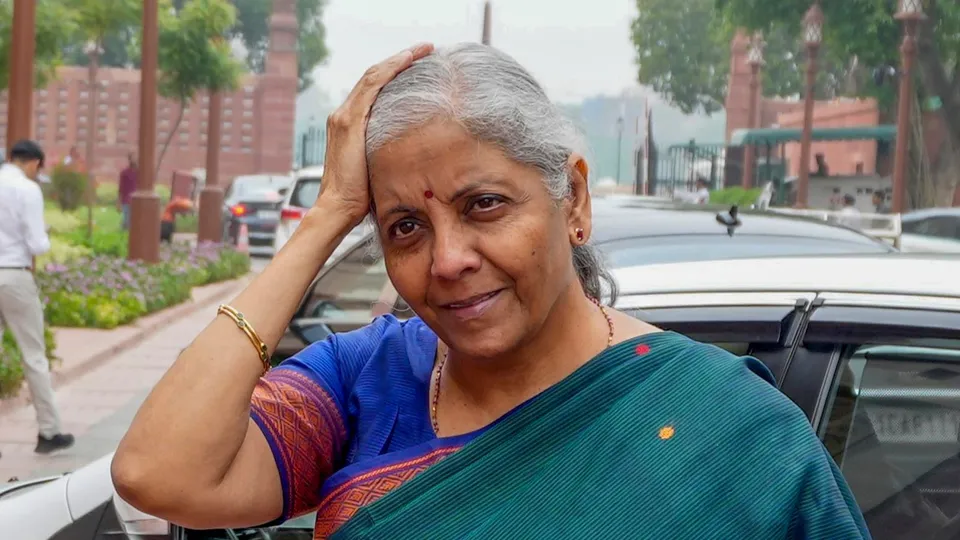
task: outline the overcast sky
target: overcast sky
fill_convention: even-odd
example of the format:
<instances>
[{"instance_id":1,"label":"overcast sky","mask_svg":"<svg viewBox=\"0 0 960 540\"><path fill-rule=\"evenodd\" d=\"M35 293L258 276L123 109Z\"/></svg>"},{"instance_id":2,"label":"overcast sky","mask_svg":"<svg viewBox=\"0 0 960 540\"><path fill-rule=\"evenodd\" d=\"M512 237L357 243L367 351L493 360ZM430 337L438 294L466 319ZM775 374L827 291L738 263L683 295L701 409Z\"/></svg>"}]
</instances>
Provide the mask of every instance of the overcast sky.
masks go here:
<instances>
[{"instance_id":1,"label":"overcast sky","mask_svg":"<svg viewBox=\"0 0 960 540\"><path fill-rule=\"evenodd\" d=\"M613 95L634 84L635 70L628 26L636 8L635 0L493 0L492 44L513 56L537 77L554 101L574 102L599 94ZM316 84L338 103L367 67L403 48L419 41L431 41L438 45L480 40L484 0L329 0L324 19L328 34L329 60L316 71Z\"/></svg>"}]
</instances>

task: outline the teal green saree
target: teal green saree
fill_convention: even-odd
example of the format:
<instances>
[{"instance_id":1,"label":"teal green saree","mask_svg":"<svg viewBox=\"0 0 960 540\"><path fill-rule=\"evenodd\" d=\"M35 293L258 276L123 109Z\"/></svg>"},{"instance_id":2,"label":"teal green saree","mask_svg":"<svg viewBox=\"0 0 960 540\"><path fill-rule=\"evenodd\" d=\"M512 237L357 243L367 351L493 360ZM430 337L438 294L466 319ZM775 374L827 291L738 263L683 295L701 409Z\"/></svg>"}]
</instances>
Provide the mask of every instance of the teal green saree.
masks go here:
<instances>
[{"instance_id":1,"label":"teal green saree","mask_svg":"<svg viewBox=\"0 0 960 540\"><path fill-rule=\"evenodd\" d=\"M485 539L502 538L759 539L798 538L839 540L869 538L862 516L841 475L801 411L772 385L772 375L756 359L735 357L727 352L669 332L640 337L610 348L563 381L524 405L458 451L359 511L332 536L337 539Z\"/></svg>"}]
</instances>

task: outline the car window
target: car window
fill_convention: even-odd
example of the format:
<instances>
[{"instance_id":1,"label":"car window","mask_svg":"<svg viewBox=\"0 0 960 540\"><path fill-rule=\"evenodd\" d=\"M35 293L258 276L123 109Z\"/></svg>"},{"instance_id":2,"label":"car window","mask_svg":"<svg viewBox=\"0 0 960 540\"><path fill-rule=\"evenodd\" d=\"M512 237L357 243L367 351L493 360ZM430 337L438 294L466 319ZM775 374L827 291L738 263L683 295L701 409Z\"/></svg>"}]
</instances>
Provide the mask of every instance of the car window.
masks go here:
<instances>
[{"instance_id":1,"label":"car window","mask_svg":"<svg viewBox=\"0 0 960 540\"><path fill-rule=\"evenodd\" d=\"M834 382L824 422L820 425L821 437L848 482L875 538L933 538L960 510L960 382L960 342L946 343L940 340L935 347L874 344L846 348Z\"/></svg>"},{"instance_id":2,"label":"car window","mask_svg":"<svg viewBox=\"0 0 960 540\"><path fill-rule=\"evenodd\" d=\"M303 178L298 180L291 195L290 204L297 207L304 208L309 208L314 205L319 195L321 184L321 178Z\"/></svg>"},{"instance_id":3,"label":"car window","mask_svg":"<svg viewBox=\"0 0 960 540\"><path fill-rule=\"evenodd\" d=\"M374 309L388 280L385 265L371 238L358 245L332 266L317 280L311 290L301 316L307 318L322 318L330 321L343 320L362 320L364 325L371 320Z\"/></svg>"},{"instance_id":4,"label":"car window","mask_svg":"<svg viewBox=\"0 0 960 540\"><path fill-rule=\"evenodd\" d=\"M946 216L940 216L906 222L903 223L903 231L909 233L951 239L960 239L960 227L958 227L958 219Z\"/></svg>"},{"instance_id":5,"label":"car window","mask_svg":"<svg viewBox=\"0 0 960 540\"><path fill-rule=\"evenodd\" d=\"M880 242L847 242L828 239L753 235L673 235L630 238L603 243L596 246L602 251L613 268L619 268L638 265L746 258L803 255L860 254L888 252L892 249Z\"/></svg>"}]
</instances>

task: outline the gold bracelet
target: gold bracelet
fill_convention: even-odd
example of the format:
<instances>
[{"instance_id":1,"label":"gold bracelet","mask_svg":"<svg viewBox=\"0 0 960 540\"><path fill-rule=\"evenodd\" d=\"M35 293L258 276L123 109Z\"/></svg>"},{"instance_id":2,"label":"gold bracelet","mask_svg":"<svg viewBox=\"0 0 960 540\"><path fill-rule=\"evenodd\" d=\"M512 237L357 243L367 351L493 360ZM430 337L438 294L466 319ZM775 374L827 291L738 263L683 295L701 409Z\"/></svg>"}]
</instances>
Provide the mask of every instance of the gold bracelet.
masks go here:
<instances>
[{"instance_id":1,"label":"gold bracelet","mask_svg":"<svg viewBox=\"0 0 960 540\"><path fill-rule=\"evenodd\" d=\"M263 373L266 374L269 370L271 366L270 361L270 357L267 346L250 324L245 318L243 314L231 306L222 304L218 308L217 315L224 314L233 320L236 324L246 335L257 351L263 367Z\"/></svg>"}]
</instances>

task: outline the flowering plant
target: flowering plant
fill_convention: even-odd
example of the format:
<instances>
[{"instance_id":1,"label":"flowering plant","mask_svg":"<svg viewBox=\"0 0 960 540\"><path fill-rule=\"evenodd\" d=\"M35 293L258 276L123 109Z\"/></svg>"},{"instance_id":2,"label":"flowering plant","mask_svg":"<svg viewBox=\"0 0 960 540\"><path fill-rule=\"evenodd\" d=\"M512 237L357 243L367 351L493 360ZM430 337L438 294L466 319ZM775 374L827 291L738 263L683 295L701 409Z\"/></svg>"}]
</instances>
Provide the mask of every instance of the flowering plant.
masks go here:
<instances>
[{"instance_id":1,"label":"flowering plant","mask_svg":"<svg viewBox=\"0 0 960 540\"><path fill-rule=\"evenodd\" d=\"M47 323L56 326L109 328L129 323L141 316L189 300L192 287L235 278L249 271L249 257L229 247L218 244L205 244L192 248L186 244L162 247L160 264L151 264L103 255L78 258L65 263L48 263L37 275L38 285L42 293Z\"/></svg>"}]
</instances>

